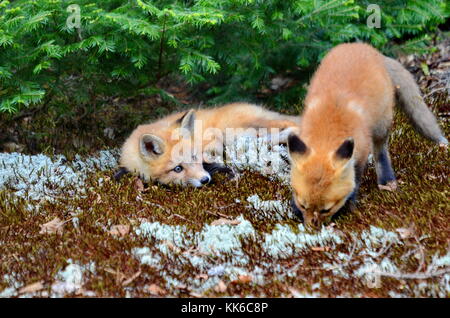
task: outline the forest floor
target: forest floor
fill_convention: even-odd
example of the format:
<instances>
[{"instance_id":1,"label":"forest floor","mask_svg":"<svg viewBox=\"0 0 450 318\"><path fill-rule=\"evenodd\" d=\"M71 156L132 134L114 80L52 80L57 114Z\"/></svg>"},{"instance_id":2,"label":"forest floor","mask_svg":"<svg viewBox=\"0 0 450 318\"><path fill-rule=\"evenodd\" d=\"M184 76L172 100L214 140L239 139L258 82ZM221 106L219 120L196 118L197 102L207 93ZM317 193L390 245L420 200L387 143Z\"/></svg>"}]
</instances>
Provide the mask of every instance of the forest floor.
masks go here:
<instances>
[{"instance_id":1,"label":"forest floor","mask_svg":"<svg viewBox=\"0 0 450 318\"><path fill-rule=\"evenodd\" d=\"M111 106L88 116L54 119L50 111L24 115L1 123L0 186L0 297L207 297L226 296L287 297L450 297L450 166L449 151L427 141L415 132L402 114L397 113L390 141L393 165L400 185L396 193L377 189L374 167L370 164L364 176L358 205L354 211L341 215L317 231L306 229L290 211L291 192L287 184L286 149L282 146L267 150L270 160L243 163L236 167L237 177L233 179L218 174L213 184L198 189L149 185L145 187L136 177L128 176L116 183L112 177L117 166L118 150L126 135L150 113L161 116L177 108L160 100L111 100ZM433 54L406 57L401 60L415 75L446 136L450 135L450 107L449 103L450 55L448 43L441 43ZM268 161L280 163L282 170L271 172ZM253 151L248 158L255 159Z\"/></svg>"}]
</instances>

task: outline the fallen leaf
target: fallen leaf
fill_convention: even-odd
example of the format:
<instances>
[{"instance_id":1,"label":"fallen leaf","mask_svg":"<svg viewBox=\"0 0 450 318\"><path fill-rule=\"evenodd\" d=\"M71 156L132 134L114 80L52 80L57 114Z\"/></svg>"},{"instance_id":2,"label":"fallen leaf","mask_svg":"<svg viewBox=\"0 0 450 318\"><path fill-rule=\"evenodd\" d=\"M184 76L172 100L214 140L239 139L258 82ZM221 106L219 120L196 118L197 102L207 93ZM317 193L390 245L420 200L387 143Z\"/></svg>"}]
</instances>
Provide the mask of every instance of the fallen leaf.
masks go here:
<instances>
[{"instance_id":1,"label":"fallen leaf","mask_svg":"<svg viewBox=\"0 0 450 318\"><path fill-rule=\"evenodd\" d=\"M327 226L328 229L332 229L332 228L336 227L336 223L333 222L331 223Z\"/></svg>"},{"instance_id":2,"label":"fallen leaf","mask_svg":"<svg viewBox=\"0 0 450 318\"><path fill-rule=\"evenodd\" d=\"M171 250L171 251L176 253L180 253L181 250L170 241L166 240L162 242Z\"/></svg>"},{"instance_id":3,"label":"fallen leaf","mask_svg":"<svg viewBox=\"0 0 450 318\"><path fill-rule=\"evenodd\" d=\"M270 91L267 87L264 87L260 89L260 92L263 94L267 94L271 93L271 89Z\"/></svg>"},{"instance_id":4,"label":"fallen leaf","mask_svg":"<svg viewBox=\"0 0 450 318\"><path fill-rule=\"evenodd\" d=\"M63 227L65 222L60 219L57 217L51 221L44 224L40 225L41 229L39 233L40 234L62 234L63 230Z\"/></svg>"},{"instance_id":5,"label":"fallen leaf","mask_svg":"<svg viewBox=\"0 0 450 318\"><path fill-rule=\"evenodd\" d=\"M143 192L144 190L144 185L141 179L139 178L135 178L134 185L135 190L137 190L139 192Z\"/></svg>"},{"instance_id":6,"label":"fallen leaf","mask_svg":"<svg viewBox=\"0 0 450 318\"><path fill-rule=\"evenodd\" d=\"M123 225L119 224L121 225L113 225L110 230L109 233L114 236L118 236L122 237L126 236L129 232L130 230L130 226L128 225Z\"/></svg>"},{"instance_id":7,"label":"fallen leaf","mask_svg":"<svg viewBox=\"0 0 450 318\"><path fill-rule=\"evenodd\" d=\"M253 279L251 275L239 275L238 280L242 283L248 283L252 282Z\"/></svg>"},{"instance_id":8,"label":"fallen leaf","mask_svg":"<svg viewBox=\"0 0 450 318\"><path fill-rule=\"evenodd\" d=\"M104 271L105 271L112 274L116 275L116 271L112 269L108 268L104 269Z\"/></svg>"},{"instance_id":9,"label":"fallen leaf","mask_svg":"<svg viewBox=\"0 0 450 318\"><path fill-rule=\"evenodd\" d=\"M276 77L271 80L270 87L273 90L277 90L287 85L293 79L280 77Z\"/></svg>"},{"instance_id":10,"label":"fallen leaf","mask_svg":"<svg viewBox=\"0 0 450 318\"><path fill-rule=\"evenodd\" d=\"M422 254L419 250L418 252L414 253L413 257L414 255L414 259L415 258L419 260L421 260L423 257L423 252Z\"/></svg>"},{"instance_id":11,"label":"fallen leaf","mask_svg":"<svg viewBox=\"0 0 450 318\"><path fill-rule=\"evenodd\" d=\"M203 296L203 295L199 293L192 292L191 291L190 296L197 298L202 298Z\"/></svg>"},{"instance_id":12,"label":"fallen leaf","mask_svg":"<svg viewBox=\"0 0 450 318\"><path fill-rule=\"evenodd\" d=\"M206 280L210 277L206 274L200 274L195 276L196 279L201 279Z\"/></svg>"},{"instance_id":13,"label":"fallen leaf","mask_svg":"<svg viewBox=\"0 0 450 318\"><path fill-rule=\"evenodd\" d=\"M155 284L151 284L151 285L145 287L144 290L144 291L156 296L162 296L166 294L166 291L162 289L162 288Z\"/></svg>"},{"instance_id":14,"label":"fallen leaf","mask_svg":"<svg viewBox=\"0 0 450 318\"><path fill-rule=\"evenodd\" d=\"M427 64L425 63L421 63L421 68L423 72L426 76L429 76L430 74L429 68Z\"/></svg>"},{"instance_id":15,"label":"fallen leaf","mask_svg":"<svg viewBox=\"0 0 450 318\"><path fill-rule=\"evenodd\" d=\"M12 142L7 142L1 145L3 146L4 151L9 152L22 152L26 146Z\"/></svg>"},{"instance_id":16,"label":"fallen leaf","mask_svg":"<svg viewBox=\"0 0 450 318\"><path fill-rule=\"evenodd\" d=\"M42 281L38 281L40 282L36 282L23 287L17 291L20 293L18 294L23 294L36 292L45 288Z\"/></svg>"},{"instance_id":17,"label":"fallen leaf","mask_svg":"<svg viewBox=\"0 0 450 318\"><path fill-rule=\"evenodd\" d=\"M188 249L182 252L183 255L190 255L201 256L205 256L210 255L206 253L201 251L201 250L192 246Z\"/></svg>"},{"instance_id":18,"label":"fallen leaf","mask_svg":"<svg viewBox=\"0 0 450 318\"><path fill-rule=\"evenodd\" d=\"M108 127L106 128L105 128L103 132L105 137L109 138L110 139L114 139L115 133L114 134L114 129L109 127Z\"/></svg>"},{"instance_id":19,"label":"fallen leaf","mask_svg":"<svg viewBox=\"0 0 450 318\"><path fill-rule=\"evenodd\" d=\"M398 183L396 181L392 181L385 185L380 185L379 183L378 188L381 190L392 191L390 192L396 191L398 187Z\"/></svg>"},{"instance_id":20,"label":"fallen leaf","mask_svg":"<svg viewBox=\"0 0 450 318\"><path fill-rule=\"evenodd\" d=\"M329 251L330 249L330 247L326 246L328 247L311 247L311 250L314 251L320 252Z\"/></svg>"},{"instance_id":21,"label":"fallen leaf","mask_svg":"<svg viewBox=\"0 0 450 318\"><path fill-rule=\"evenodd\" d=\"M187 285L183 284L178 284L180 285L175 286L175 288L180 289L188 289Z\"/></svg>"},{"instance_id":22,"label":"fallen leaf","mask_svg":"<svg viewBox=\"0 0 450 318\"><path fill-rule=\"evenodd\" d=\"M133 275L129 278L122 282L122 286L124 286L128 285L132 282L139 276L140 276L141 272L142 271L139 271Z\"/></svg>"},{"instance_id":23,"label":"fallen leaf","mask_svg":"<svg viewBox=\"0 0 450 318\"><path fill-rule=\"evenodd\" d=\"M219 218L211 223L212 226L225 225L237 225L241 223L241 221L237 220L231 220L224 218Z\"/></svg>"},{"instance_id":24,"label":"fallen leaf","mask_svg":"<svg viewBox=\"0 0 450 318\"><path fill-rule=\"evenodd\" d=\"M303 294L297 289L293 287L288 287L289 292L291 293L292 297L297 298L303 298L304 296L304 294Z\"/></svg>"},{"instance_id":25,"label":"fallen leaf","mask_svg":"<svg viewBox=\"0 0 450 318\"><path fill-rule=\"evenodd\" d=\"M139 218L136 220L140 223L144 223L151 222L146 218Z\"/></svg>"},{"instance_id":26,"label":"fallen leaf","mask_svg":"<svg viewBox=\"0 0 450 318\"><path fill-rule=\"evenodd\" d=\"M76 291L76 295L80 296L89 297L95 297L97 296L95 292L90 290L86 290L83 288L81 288Z\"/></svg>"},{"instance_id":27,"label":"fallen leaf","mask_svg":"<svg viewBox=\"0 0 450 318\"><path fill-rule=\"evenodd\" d=\"M379 298L381 297L376 294L377 293L368 292L364 294L364 297L367 298Z\"/></svg>"},{"instance_id":28,"label":"fallen leaf","mask_svg":"<svg viewBox=\"0 0 450 318\"><path fill-rule=\"evenodd\" d=\"M107 268L103 270L105 270L105 271L114 275L115 275L115 278L116 284L120 285L126 278L126 276L118 270L116 271L112 269L108 268Z\"/></svg>"},{"instance_id":29,"label":"fallen leaf","mask_svg":"<svg viewBox=\"0 0 450 318\"><path fill-rule=\"evenodd\" d=\"M32 121L32 117L31 116L27 116L28 117L24 117L22 120L22 122L26 125L27 125Z\"/></svg>"},{"instance_id":30,"label":"fallen leaf","mask_svg":"<svg viewBox=\"0 0 450 318\"><path fill-rule=\"evenodd\" d=\"M415 233L415 229L414 224L412 224L407 228L400 228L396 229L396 233L397 231L402 239L407 239L411 237L414 237Z\"/></svg>"},{"instance_id":31,"label":"fallen leaf","mask_svg":"<svg viewBox=\"0 0 450 318\"><path fill-rule=\"evenodd\" d=\"M225 284L221 279L215 287L214 286L214 291L216 291L218 293L222 293L226 292L227 288L226 284Z\"/></svg>"}]
</instances>

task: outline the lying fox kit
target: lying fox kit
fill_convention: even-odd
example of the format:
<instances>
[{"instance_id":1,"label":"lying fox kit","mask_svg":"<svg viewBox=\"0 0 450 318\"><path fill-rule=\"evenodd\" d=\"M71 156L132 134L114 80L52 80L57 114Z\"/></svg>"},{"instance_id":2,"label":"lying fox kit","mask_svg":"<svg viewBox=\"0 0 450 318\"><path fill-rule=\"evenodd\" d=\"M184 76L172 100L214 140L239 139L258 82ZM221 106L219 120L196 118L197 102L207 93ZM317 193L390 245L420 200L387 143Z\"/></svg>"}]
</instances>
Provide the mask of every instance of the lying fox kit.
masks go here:
<instances>
[{"instance_id":1,"label":"lying fox kit","mask_svg":"<svg viewBox=\"0 0 450 318\"><path fill-rule=\"evenodd\" d=\"M447 140L442 134L434 116L423 102L418 88L411 75L396 61L385 57L368 44L341 44L330 51L324 59L313 77L305 102L305 108L299 133L290 135L288 139L288 146L291 159L291 184L293 191L293 206L296 213L302 216L305 222L310 225L318 225L327 220L342 208L348 200L355 200L369 153L373 152L379 184L396 188L397 184L388 149L388 138L393 116L393 109L395 101L395 89L393 83L397 86L399 104L421 133L429 139L442 144L448 144Z\"/></svg>"},{"instance_id":2,"label":"lying fox kit","mask_svg":"<svg viewBox=\"0 0 450 318\"><path fill-rule=\"evenodd\" d=\"M263 128L276 128L282 131L277 138L286 144L290 126L294 130L299 124L300 117L282 115L252 104L242 103L235 103L220 107L208 109L191 110L187 112L176 113L150 124L142 125L137 127L123 145L120 161L120 170L116 175L116 179L120 178L125 172L134 172L146 181L156 181L163 184L172 184L191 185L195 187L201 187L211 181L211 173L224 168L212 161L211 157L216 153L223 153L224 135L232 129ZM198 133L202 136L200 140L192 137Z\"/></svg>"}]
</instances>

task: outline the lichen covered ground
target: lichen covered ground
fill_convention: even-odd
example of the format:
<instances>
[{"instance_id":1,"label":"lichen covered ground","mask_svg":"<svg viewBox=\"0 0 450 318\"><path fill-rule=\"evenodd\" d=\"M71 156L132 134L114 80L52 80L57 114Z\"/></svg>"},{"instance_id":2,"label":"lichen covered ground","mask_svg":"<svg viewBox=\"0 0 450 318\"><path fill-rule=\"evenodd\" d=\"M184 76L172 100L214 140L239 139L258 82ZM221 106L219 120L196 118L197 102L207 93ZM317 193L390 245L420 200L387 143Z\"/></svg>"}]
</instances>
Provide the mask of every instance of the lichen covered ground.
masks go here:
<instances>
[{"instance_id":1,"label":"lichen covered ground","mask_svg":"<svg viewBox=\"0 0 450 318\"><path fill-rule=\"evenodd\" d=\"M159 101L152 100L147 104L132 100L125 102L110 100L110 107L99 109L88 115L83 112L60 117L46 109L0 121L0 221L0 297L204 297L213 296L300 297L450 297L450 151L425 140L415 132L402 114L396 114L391 140L392 161L400 184L397 192L382 191L377 188L374 167L370 164L364 176L358 205L355 210L343 213L322 228L314 230L306 229L290 210L287 155L284 147L273 147L255 161L256 154L251 145L246 147L248 162L244 160L234 166L236 178L217 174L212 184L200 189L144 185L133 176L126 176L119 183L111 179L117 166L118 148L132 128L151 116L158 116L171 112L173 108L156 107ZM449 46L444 43L436 53L419 58L402 60L415 74L446 136L450 137L449 68ZM423 71L422 63L433 66Z\"/></svg>"},{"instance_id":2,"label":"lichen covered ground","mask_svg":"<svg viewBox=\"0 0 450 318\"><path fill-rule=\"evenodd\" d=\"M112 180L118 151L103 151L93 157L77 158L68 161L62 156L48 157L1 153L0 206L0 296L113 296L117 297L176 296L238 296L301 297L305 296L408 297L448 297L450 292L449 189L450 162L448 150L440 148L418 136L402 116L397 116L390 150L401 187L397 192L381 191L376 187L374 169L370 165L364 177L359 204L356 210L343 214L321 229L308 231L290 212L289 201L291 195L285 173L274 174L261 166L241 164L235 179L217 175L214 184L200 189L158 186L151 184L145 187L135 178L130 176L116 182ZM442 121L447 137L450 132L448 122ZM281 157L285 157L285 149L281 147Z\"/></svg>"}]
</instances>

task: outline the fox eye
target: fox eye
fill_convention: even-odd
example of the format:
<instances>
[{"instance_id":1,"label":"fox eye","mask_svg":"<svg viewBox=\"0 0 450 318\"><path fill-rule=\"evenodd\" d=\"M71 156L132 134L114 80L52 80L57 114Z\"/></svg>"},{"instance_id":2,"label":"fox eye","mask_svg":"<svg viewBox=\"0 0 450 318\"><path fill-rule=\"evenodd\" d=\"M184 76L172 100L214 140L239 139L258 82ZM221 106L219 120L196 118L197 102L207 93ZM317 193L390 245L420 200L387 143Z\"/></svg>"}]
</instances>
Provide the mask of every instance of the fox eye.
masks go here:
<instances>
[{"instance_id":1,"label":"fox eye","mask_svg":"<svg viewBox=\"0 0 450 318\"><path fill-rule=\"evenodd\" d=\"M321 215L322 214L325 214L329 212L330 212L331 209L324 209L320 210Z\"/></svg>"},{"instance_id":2,"label":"fox eye","mask_svg":"<svg viewBox=\"0 0 450 318\"><path fill-rule=\"evenodd\" d=\"M180 173L183 169L184 168L180 165L177 166L172 170L178 173Z\"/></svg>"}]
</instances>

